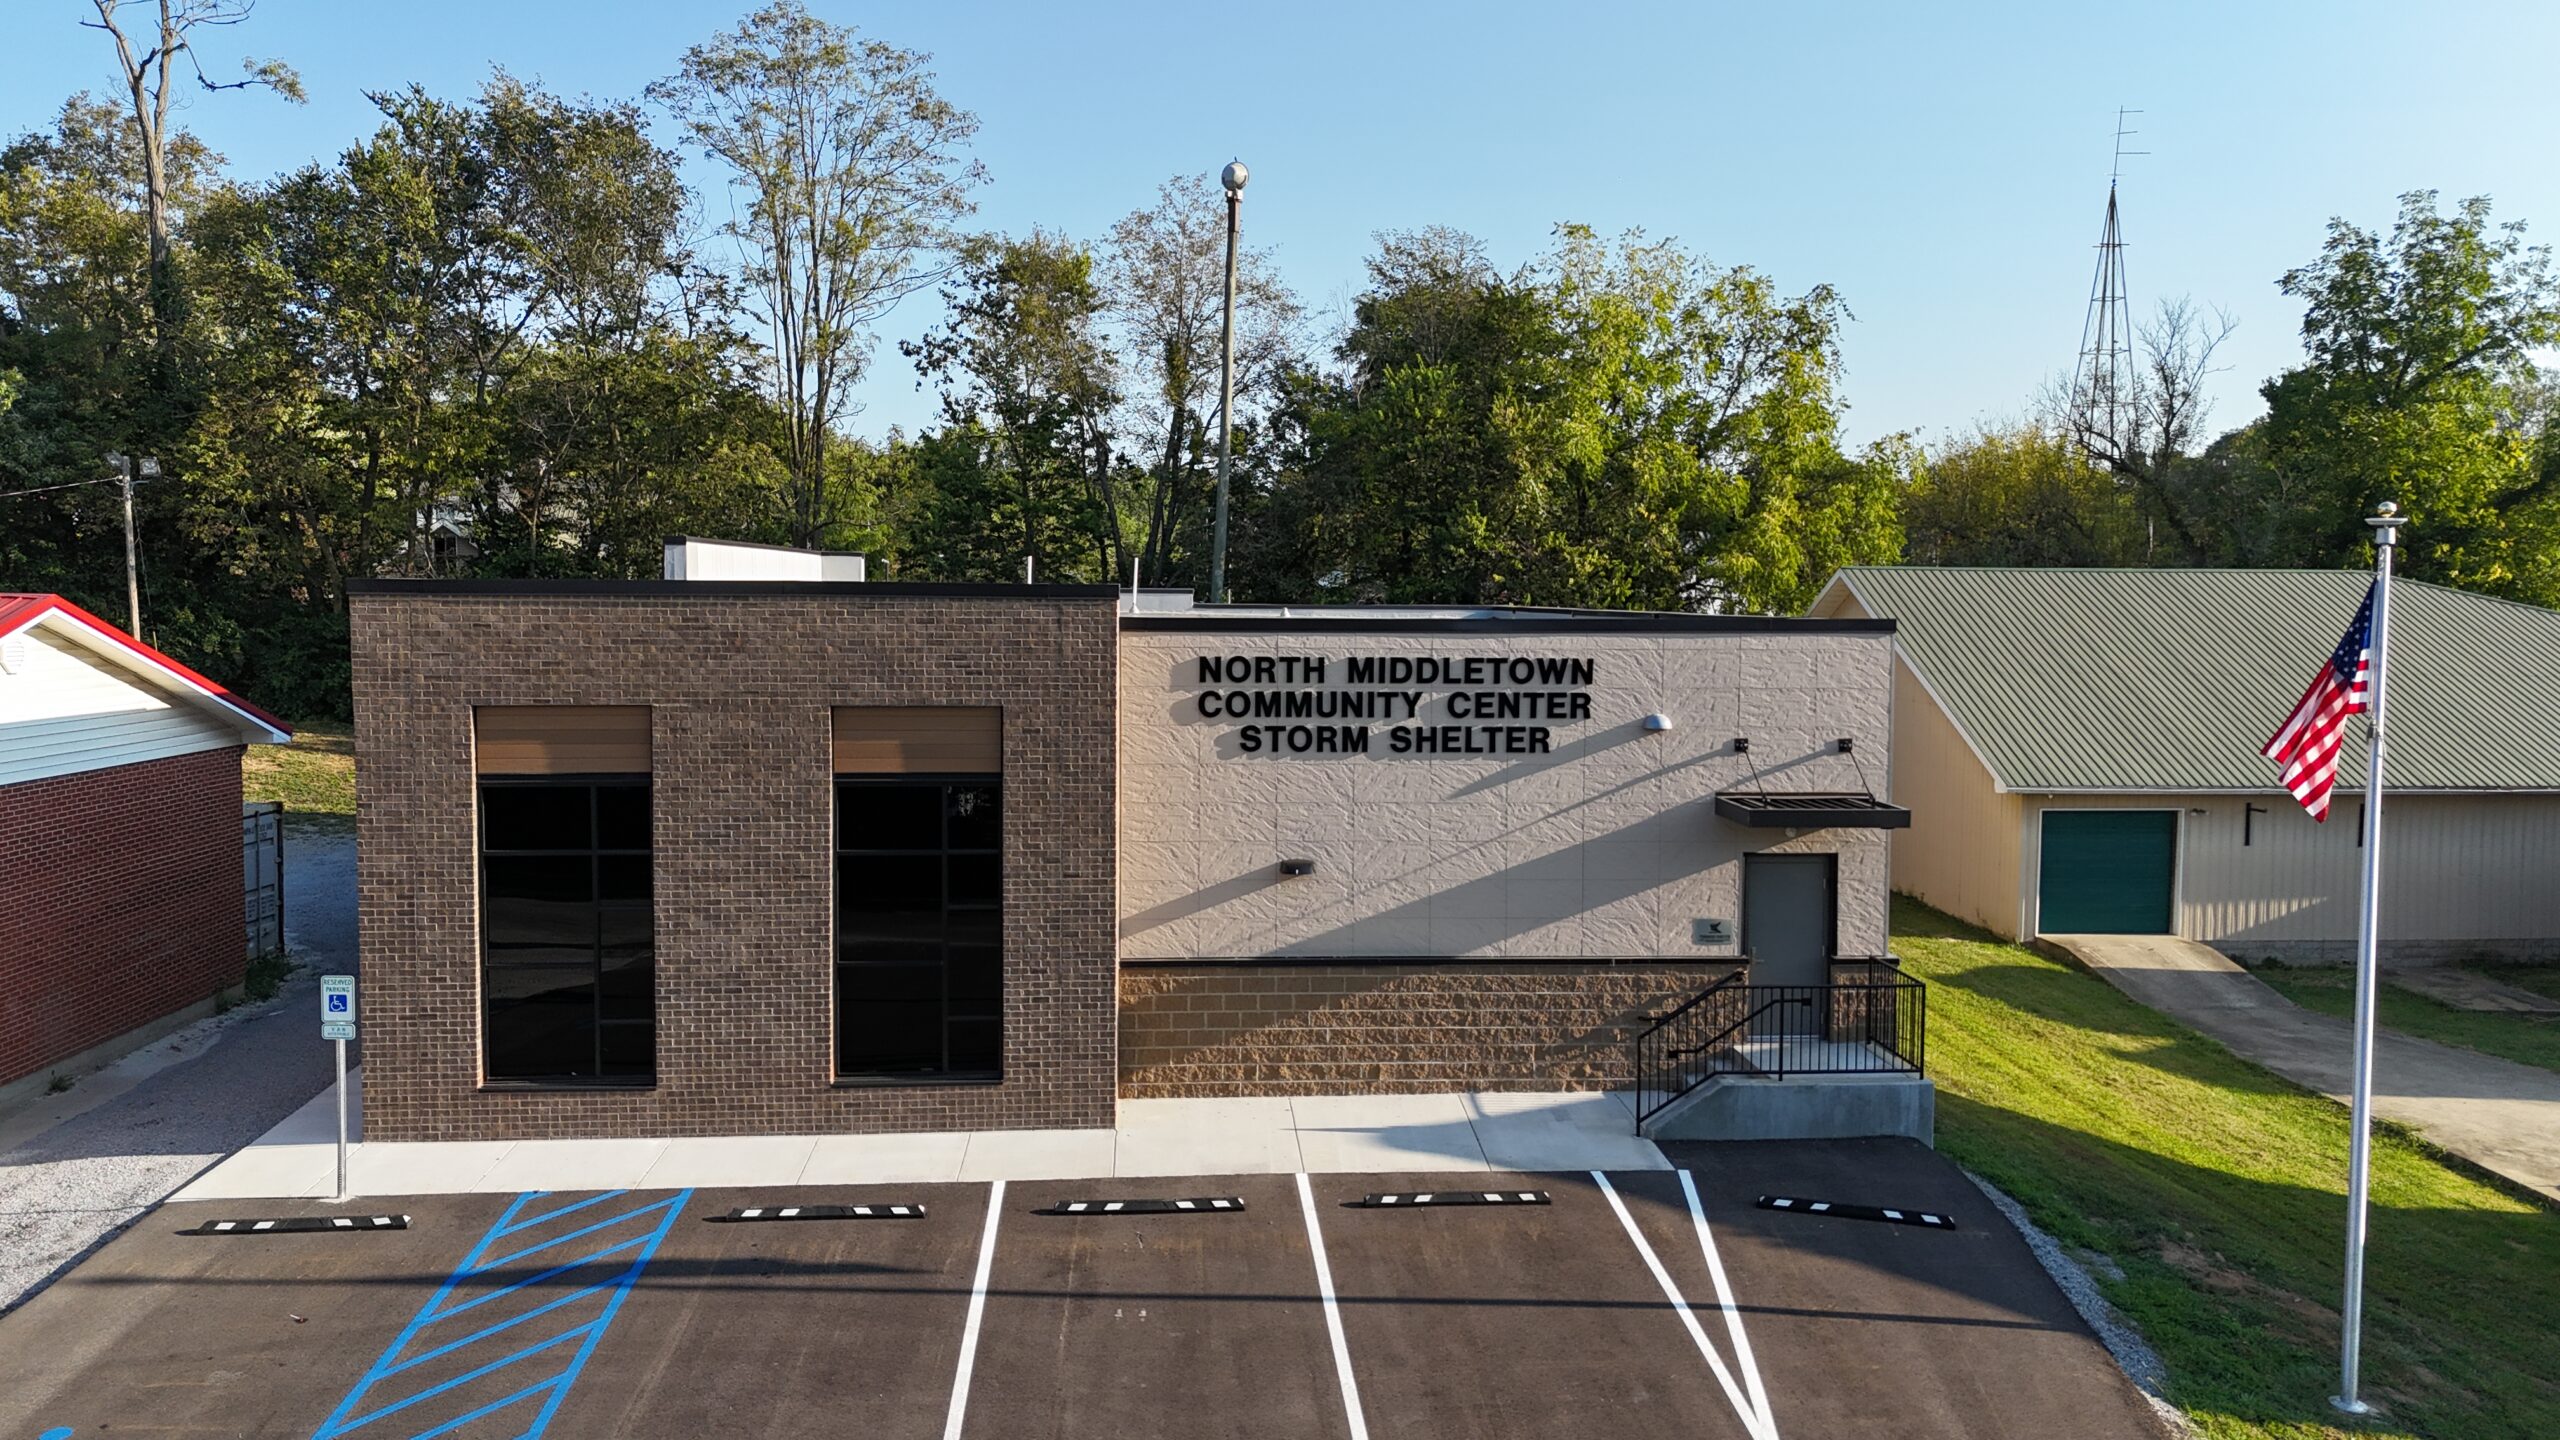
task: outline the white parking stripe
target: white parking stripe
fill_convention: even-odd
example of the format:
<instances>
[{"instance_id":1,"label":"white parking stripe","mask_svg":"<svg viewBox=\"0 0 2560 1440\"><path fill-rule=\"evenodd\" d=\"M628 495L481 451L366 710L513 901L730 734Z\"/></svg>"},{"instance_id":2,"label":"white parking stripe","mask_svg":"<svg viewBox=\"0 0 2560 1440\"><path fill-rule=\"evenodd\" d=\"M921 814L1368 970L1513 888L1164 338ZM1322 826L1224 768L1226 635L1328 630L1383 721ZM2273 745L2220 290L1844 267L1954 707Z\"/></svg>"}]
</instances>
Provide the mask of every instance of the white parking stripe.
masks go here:
<instances>
[{"instance_id":1,"label":"white parking stripe","mask_svg":"<svg viewBox=\"0 0 2560 1440\"><path fill-rule=\"evenodd\" d=\"M1640 1231L1624 1203L1603 1171L1590 1172L1645 1264L1669 1300L1753 1440L1777 1440L1773 1426L1766 1426L1760 1413L1711 1344L1685 1298Z\"/></svg>"},{"instance_id":2,"label":"white parking stripe","mask_svg":"<svg viewBox=\"0 0 2560 1440\"><path fill-rule=\"evenodd\" d=\"M1777 1440L1777 1430L1771 1405L1748 1340L1736 1302L1706 1220L1692 1173L1685 1168L1678 1172L1697 1235L1733 1341L1738 1364L1761 1423L1761 1432L1766 1440Z\"/></svg>"},{"instance_id":3,"label":"white parking stripe","mask_svg":"<svg viewBox=\"0 0 2560 1440\"><path fill-rule=\"evenodd\" d=\"M983 1235L963 1335L943 1440L959 1440L964 1423L967 1399L992 1265L1006 1184L1002 1179L991 1184Z\"/></svg>"},{"instance_id":4,"label":"white parking stripe","mask_svg":"<svg viewBox=\"0 0 2560 1440\"><path fill-rule=\"evenodd\" d=\"M1335 1360L1351 1440L1367 1440L1368 1434L1347 1349L1347 1343L1308 1174L1301 1172L1296 1176L1324 1313Z\"/></svg>"}]
</instances>

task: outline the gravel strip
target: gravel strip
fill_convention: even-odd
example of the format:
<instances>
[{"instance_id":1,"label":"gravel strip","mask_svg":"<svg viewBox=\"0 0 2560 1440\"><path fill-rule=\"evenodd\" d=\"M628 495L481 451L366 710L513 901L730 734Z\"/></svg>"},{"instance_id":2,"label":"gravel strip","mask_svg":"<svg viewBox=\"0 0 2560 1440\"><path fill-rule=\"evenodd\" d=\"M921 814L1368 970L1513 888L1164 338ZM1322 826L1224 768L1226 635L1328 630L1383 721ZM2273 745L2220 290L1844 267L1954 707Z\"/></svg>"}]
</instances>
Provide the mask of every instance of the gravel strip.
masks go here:
<instances>
[{"instance_id":1,"label":"gravel strip","mask_svg":"<svg viewBox=\"0 0 2560 1440\"><path fill-rule=\"evenodd\" d=\"M2023 1236L2034 1256L2126 1375L2142 1393L2166 1431L2182 1440L2195 1440L2196 1433L2184 1413L2165 1399L2165 1364L2132 1323L2104 1295L2097 1281L2056 1239L2035 1224L2021 1205L1980 1176L1966 1169L1966 1176Z\"/></svg>"}]
</instances>

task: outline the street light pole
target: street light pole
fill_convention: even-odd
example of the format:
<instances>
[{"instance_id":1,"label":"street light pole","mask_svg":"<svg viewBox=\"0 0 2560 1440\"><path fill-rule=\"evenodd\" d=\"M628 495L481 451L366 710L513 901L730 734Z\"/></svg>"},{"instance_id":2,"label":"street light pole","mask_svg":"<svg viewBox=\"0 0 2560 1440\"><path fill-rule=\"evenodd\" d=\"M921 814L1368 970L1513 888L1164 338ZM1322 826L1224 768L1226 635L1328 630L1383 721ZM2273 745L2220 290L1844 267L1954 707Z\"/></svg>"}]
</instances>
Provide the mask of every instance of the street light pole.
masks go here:
<instances>
[{"instance_id":1,"label":"street light pole","mask_svg":"<svg viewBox=\"0 0 2560 1440\"><path fill-rule=\"evenodd\" d=\"M1222 346L1219 471L1216 486L1209 590L1211 602L1223 602L1228 598L1225 578L1231 466L1235 297L1241 197L1250 172L1239 159L1224 167L1220 178L1227 198L1226 248Z\"/></svg>"}]
</instances>

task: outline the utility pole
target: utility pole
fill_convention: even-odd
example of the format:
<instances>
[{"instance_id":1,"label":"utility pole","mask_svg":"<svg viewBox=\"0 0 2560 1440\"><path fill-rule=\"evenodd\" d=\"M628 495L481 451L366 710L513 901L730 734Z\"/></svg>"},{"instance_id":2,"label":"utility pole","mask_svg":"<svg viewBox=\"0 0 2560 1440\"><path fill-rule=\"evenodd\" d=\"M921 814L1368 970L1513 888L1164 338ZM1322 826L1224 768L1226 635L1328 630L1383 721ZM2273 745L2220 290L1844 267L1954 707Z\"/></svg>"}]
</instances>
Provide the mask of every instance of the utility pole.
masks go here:
<instances>
[{"instance_id":1,"label":"utility pole","mask_svg":"<svg viewBox=\"0 0 2560 1440\"><path fill-rule=\"evenodd\" d=\"M128 595L128 630L133 639L141 642L142 636L138 576L138 552L133 493L137 464L143 478L156 478L159 473L158 460L146 457L139 460L119 452L109 452L106 459L118 469L121 481Z\"/></svg>"},{"instance_id":2,"label":"utility pole","mask_svg":"<svg viewBox=\"0 0 2560 1440\"><path fill-rule=\"evenodd\" d=\"M1238 239L1242 193L1250 173L1239 159L1225 166L1220 178L1227 197L1226 249L1222 345L1219 470L1216 486L1209 592L1213 604L1228 599L1225 579L1231 464L1235 305Z\"/></svg>"}]
</instances>

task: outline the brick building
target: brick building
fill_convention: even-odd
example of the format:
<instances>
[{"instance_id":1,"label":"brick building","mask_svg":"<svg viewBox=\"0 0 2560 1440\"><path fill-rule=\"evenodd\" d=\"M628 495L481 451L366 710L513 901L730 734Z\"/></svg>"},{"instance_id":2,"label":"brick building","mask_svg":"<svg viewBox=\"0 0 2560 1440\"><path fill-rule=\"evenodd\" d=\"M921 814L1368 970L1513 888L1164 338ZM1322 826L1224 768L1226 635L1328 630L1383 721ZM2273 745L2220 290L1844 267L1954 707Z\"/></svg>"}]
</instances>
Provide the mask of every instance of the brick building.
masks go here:
<instances>
[{"instance_id":1,"label":"brick building","mask_svg":"<svg viewBox=\"0 0 2560 1440\"><path fill-rule=\"evenodd\" d=\"M368 1135L391 1140L1108 1126L1119 1097L1624 1085L1632 1027L1750 962L1757 979L1822 985L1835 961L1885 950L1890 747L1891 623L1537 610L1191 607L1187 597L1095 587L676 580L643 582L373 582L353 589Z\"/></svg>"},{"instance_id":2,"label":"brick building","mask_svg":"<svg viewBox=\"0 0 2560 1440\"><path fill-rule=\"evenodd\" d=\"M0 595L0 1098L45 1084L50 1075L91 1068L211 1009L220 994L241 984L245 967L240 756L245 744L289 741L287 728L203 677L55 595Z\"/></svg>"}]
</instances>

